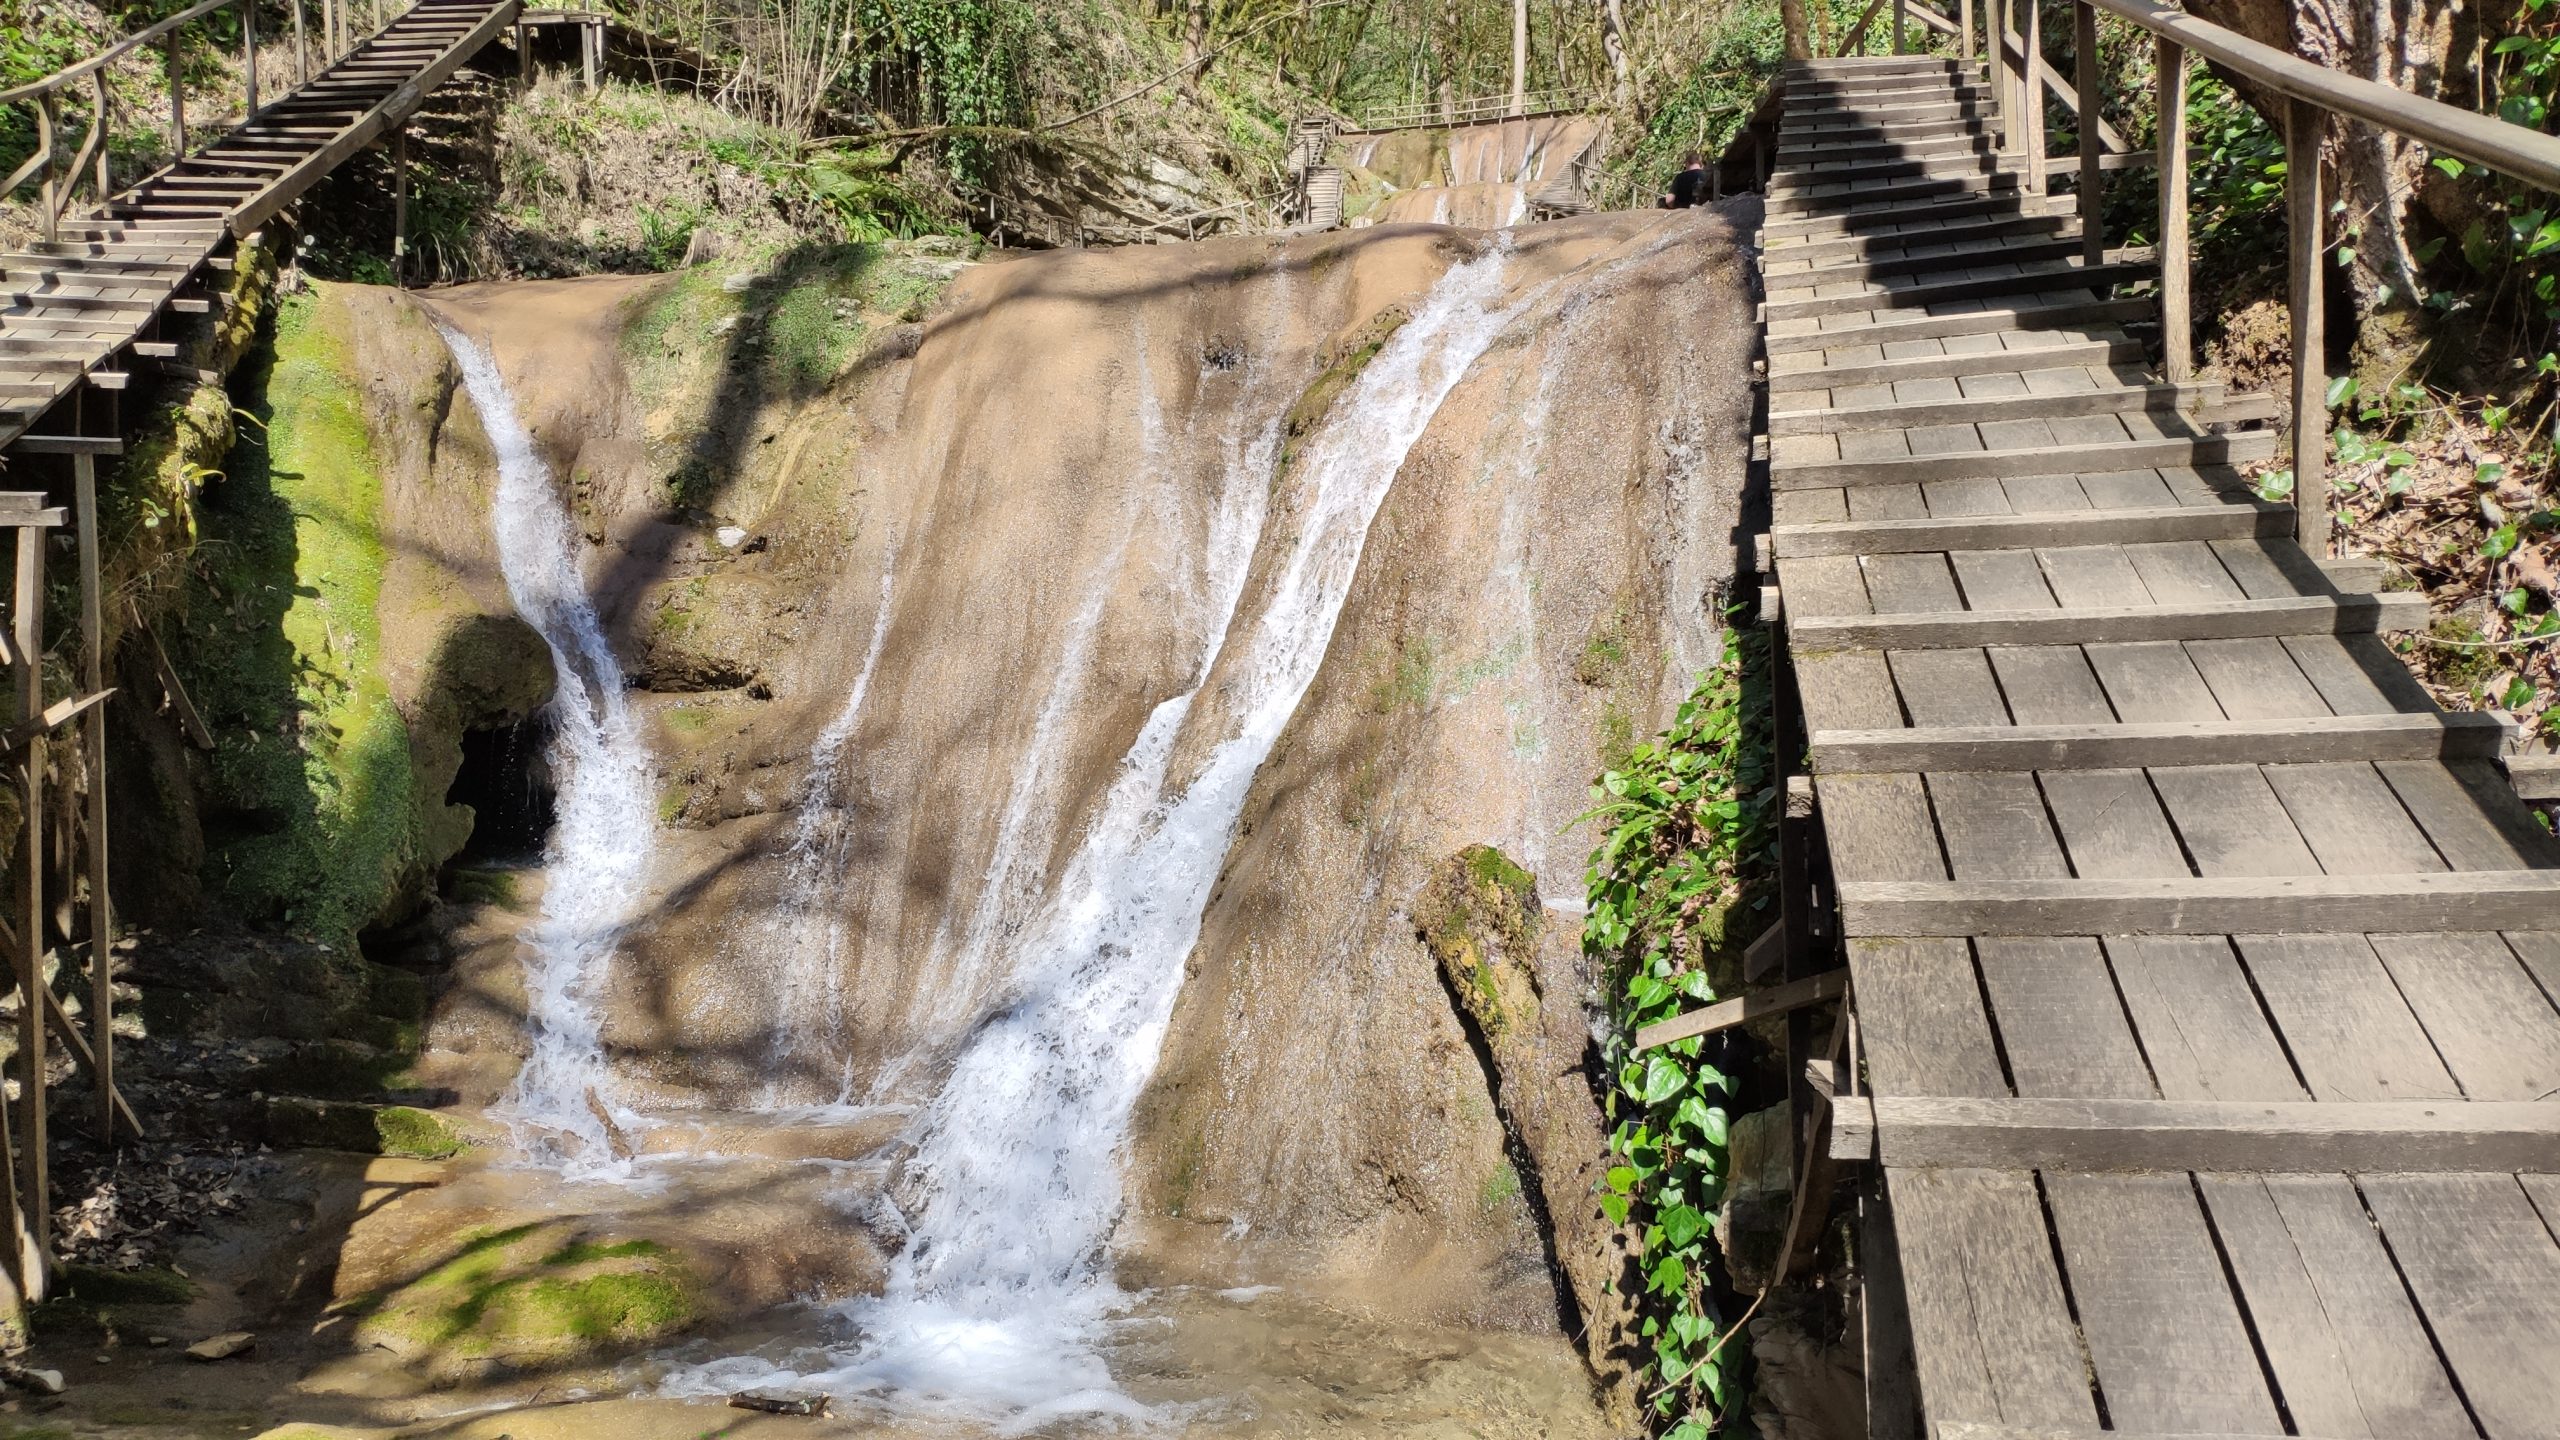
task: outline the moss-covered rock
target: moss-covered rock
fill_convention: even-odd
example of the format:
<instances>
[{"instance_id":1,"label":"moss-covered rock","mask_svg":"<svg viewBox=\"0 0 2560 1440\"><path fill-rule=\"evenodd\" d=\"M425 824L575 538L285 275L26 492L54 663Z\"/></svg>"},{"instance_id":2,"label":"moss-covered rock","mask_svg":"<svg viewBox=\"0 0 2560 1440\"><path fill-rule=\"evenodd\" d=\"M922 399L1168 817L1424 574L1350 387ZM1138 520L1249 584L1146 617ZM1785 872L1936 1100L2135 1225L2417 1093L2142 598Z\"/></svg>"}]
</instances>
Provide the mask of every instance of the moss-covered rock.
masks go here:
<instances>
[{"instance_id":1,"label":"moss-covered rock","mask_svg":"<svg viewBox=\"0 0 2560 1440\"><path fill-rule=\"evenodd\" d=\"M1529 952L1543 918L1533 876L1494 847L1480 844L1466 847L1440 865L1413 904L1413 916L1422 937L1469 1016L1487 1037L1498 1037L1534 1023L1541 997Z\"/></svg>"},{"instance_id":2,"label":"moss-covered rock","mask_svg":"<svg viewBox=\"0 0 2560 1440\"><path fill-rule=\"evenodd\" d=\"M1285 474L1292 463L1300 443L1320 426L1337 400L1410 317L1410 310L1402 306L1390 306L1366 321L1328 351L1323 369L1290 407L1284 421L1284 445L1277 474Z\"/></svg>"},{"instance_id":3,"label":"moss-covered rock","mask_svg":"<svg viewBox=\"0 0 2560 1440\"><path fill-rule=\"evenodd\" d=\"M88 1265L65 1265L55 1294L29 1313L31 1329L40 1337L58 1337L94 1341L111 1334L128 1335L167 1323L176 1307L186 1305L197 1293L195 1285L176 1271L159 1266L123 1271Z\"/></svg>"},{"instance_id":4,"label":"moss-covered rock","mask_svg":"<svg viewBox=\"0 0 2560 1440\"><path fill-rule=\"evenodd\" d=\"M326 1149L422 1159L445 1159L461 1152L469 1142L448 1122L433 1113L409 1107L278 1095L265 1100L256 1117L266 1143L284 1148Z\"/></svg>"},{"instance_id":5,"label":"moss-covered rock","mask_svg":"<svg viewBox=\"0 0 2560 1440\"><path fill-rule=\"evenodd\" d=\"M640 1238L608 1239L587 1234L569 1222L535 1222L500 1230L463 1234L448 1257L406 1282L365 1299L358 1337L448 1374L501 1366L562 1362L662 1341L691 1325L701 1312L701 1285L682 1259L660 1244Z\"/></svg>"}]
</instances>

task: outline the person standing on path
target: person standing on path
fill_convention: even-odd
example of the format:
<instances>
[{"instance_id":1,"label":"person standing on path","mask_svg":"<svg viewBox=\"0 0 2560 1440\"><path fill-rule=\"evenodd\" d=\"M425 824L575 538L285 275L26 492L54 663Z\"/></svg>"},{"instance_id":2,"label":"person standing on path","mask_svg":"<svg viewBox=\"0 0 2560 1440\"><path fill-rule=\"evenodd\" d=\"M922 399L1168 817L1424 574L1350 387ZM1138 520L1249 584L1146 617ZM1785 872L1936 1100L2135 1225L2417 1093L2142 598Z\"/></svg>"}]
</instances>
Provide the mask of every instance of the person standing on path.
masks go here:
<instances>
[{"instance_id":1,"label":"person standing on path","mask_svg":"<svg viewBox=\"0 0 2560 1440\"><path fill-rule=\"evenodd\" d=\"M1693 208L1706 204L1709 198L1710 178L1703 155L1692 151L1685 157L1682 170L1676 175L1669 189L1661 197L1662 207L1674 209Z\"/></svg>"}]
</instances>

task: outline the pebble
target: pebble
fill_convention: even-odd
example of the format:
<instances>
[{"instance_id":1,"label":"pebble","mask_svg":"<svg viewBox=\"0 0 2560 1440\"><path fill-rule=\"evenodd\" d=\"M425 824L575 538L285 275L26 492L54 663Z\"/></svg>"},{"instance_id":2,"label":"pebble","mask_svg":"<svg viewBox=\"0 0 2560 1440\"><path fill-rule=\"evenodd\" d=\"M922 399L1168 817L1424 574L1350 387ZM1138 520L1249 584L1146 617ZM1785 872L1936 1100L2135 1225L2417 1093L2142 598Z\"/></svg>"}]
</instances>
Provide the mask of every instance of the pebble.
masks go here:
<instances>
[{"instance_id":1,"label":"pebble","mask_svg":"<svg viewBox=\"0 0 2560 1440\"><path fill-rule=\"evenodd\" d=\"M50 1396L62 1394L67 1385L60 1371L8 1364L0 1367L0 1378L19 1388Z\"/></svg>"},{"instance_id":2,"label":"pebble","mask_svg":"<svg viewBox=\"0 0 2560 1440\"><path fill-rule=\"evenodd\" d=\"M255 1337L248 1332L226 1332L188 1346L185 1352L190 1359L206 1362L222 1360L247 1351L255 1345Z\"/></svg>"}]
</instances>

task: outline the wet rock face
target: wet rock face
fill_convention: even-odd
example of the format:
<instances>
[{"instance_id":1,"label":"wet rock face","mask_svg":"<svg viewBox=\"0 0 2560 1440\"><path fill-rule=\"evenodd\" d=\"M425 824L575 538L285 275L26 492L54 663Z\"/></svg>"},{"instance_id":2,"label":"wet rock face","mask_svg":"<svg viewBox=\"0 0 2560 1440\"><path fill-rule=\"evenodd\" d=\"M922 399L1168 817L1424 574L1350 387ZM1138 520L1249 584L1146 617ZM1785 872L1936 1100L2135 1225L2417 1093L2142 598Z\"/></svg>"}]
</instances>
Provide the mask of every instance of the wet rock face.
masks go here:
<instances>
[{"instance_id":1,"label":"wet rock face","mask_svg":"<svg viewBox=\"0 0 2560 1440\"><path fill-rule=\"evenodd\" d=\"M1335 235L1052 254L968 268L939 296L850 289L798 320L775 285L644 279L454 288L432 303L491 346L591 545L582 565L643 717L660 795L654 868L604 997L605 1046L634 1103L929 1099L955 1049L1008 1001L1010 972L1157 707L1187 693L1198 734L1256 700L1241 662L1199 683L1224 638L1269 610L1312 503L1305 458L1357 378L1448 272L1494 242L1431 226L1388 226ZM1719 215L1615 214L1525 228L1503 243L1502 327L1398 458L1312 682L1252 783L1130 1133L1128 1203L1115 1242L1127 1280L1277 1281L1391 1314L1539 1330L1559 1325L1558 1289L1535 1209L1579 1194L1567 1161L1526 1177L1414 904L1440 865L1471 844L1498 848L1522 926L1500 927L1508 1031L1540 1058L1540 1133L1597 1133L1582 1053L1592 1001L1576 941L1584 836L1564 833L1596 768L1662 721L1709 657L1746 444L1749 313L1736 227ZM485 479L438 532L473 610L510 613L487 557ZM439 1023L460 1088L486 1094L512 1062L498 1025ZM434 429L439 474L486 459L465 406ZM1213 748L1185 740L1161 761L1177 788L1211 771Z\"/></svg>"}]
</instances>

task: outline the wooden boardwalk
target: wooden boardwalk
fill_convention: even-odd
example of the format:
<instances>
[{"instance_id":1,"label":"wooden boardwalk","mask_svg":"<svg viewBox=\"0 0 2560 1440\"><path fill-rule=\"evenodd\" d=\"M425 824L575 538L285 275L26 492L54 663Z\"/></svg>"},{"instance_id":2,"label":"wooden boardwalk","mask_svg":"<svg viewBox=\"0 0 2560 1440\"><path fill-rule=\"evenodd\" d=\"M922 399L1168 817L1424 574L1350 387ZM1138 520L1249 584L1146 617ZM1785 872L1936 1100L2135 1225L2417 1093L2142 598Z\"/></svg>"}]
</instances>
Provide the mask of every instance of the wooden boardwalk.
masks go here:
<instances>
[{"instance_id":1,"label":"wooden boardwalk","mask_svg":"<svg viewBox=\"0 0 2560 1440\"><path fill-rule=\"evenodd\" d=\"M2290 508L2259 501L2229 467L2271 454L2271 438L2216 423L2248 412L2208 386L2163 385L2127 325L2150 315L2148 256L2091 257L2067 202L2024 192L1984 132L1991 98L1947 60L1907 57L1792 66L1765 226L1772 557L1855 1000L1850 1089L1834 1107L1833 1154L1881 1161L1894 1241L1869 1257L1884 1336L1870 1348L1882 1428L1897 1380L1915 1374L1928 1435L1975 1440L2098 1432L2460 1440L2560 1434L2560 854L2497 772L2494 721L2439 713L2384 636L2426 622L2417 596L2363 593L2296 544Z\"/></svg>"},{"instance_id":2,"label":"wooden boardwalk","mask_svg":"<svg viewBox=\"0 0 2560 1440\"><path fill-rule=\"evenodd\" d=\"M128 357L171 358L178 348L160 335L164 316L208 309L214 301L191 291L204 269L221 265L231 239L252 232L358 152L394 129L476 52L515 22L519 0L421 0L362 45L220 138L62 226L56 237L0 258L0 447L9 447L85 387L115 392L126 385ZM19 449L61 448L38 437Z\"/></svg>"}]
</instances>

